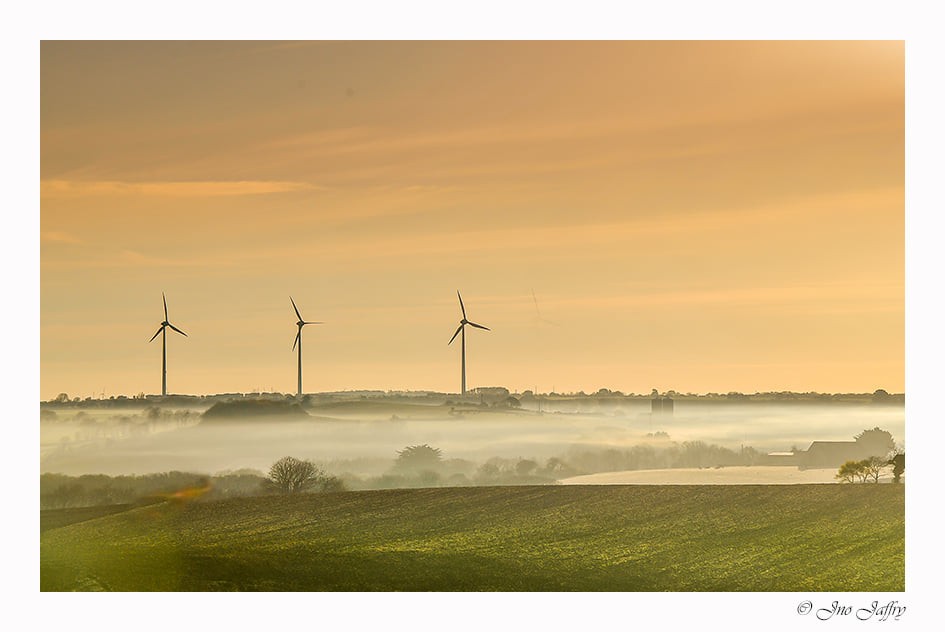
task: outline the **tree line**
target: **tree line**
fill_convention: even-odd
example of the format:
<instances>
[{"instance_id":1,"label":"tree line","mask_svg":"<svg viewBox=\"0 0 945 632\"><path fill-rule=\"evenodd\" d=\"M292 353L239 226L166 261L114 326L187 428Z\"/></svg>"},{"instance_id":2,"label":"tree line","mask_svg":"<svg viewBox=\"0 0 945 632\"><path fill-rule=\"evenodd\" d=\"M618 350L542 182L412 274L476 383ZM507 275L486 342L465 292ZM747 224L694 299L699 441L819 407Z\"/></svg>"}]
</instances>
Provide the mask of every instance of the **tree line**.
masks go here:
<instances>
[{"instance_id":1,"label":"tree line","mask_svg":"<svg viewBox=\"0 0 945 632\"><path fill-rule=\"evenodd\" d=\"M894 484L900 484L902 475L905 470L905 452L897 451L886 457L873 456L860 460L850 460L841 465L835 477L842 483L879 483L880 476L887 471L891 471Z\"/></svg>"},{"instance_id":2,"label":"tree line","mask_svg":"<svg viewBox=\"0 0 945 632\"><path fill-rule=\"evenodd\" d=\"M441 449L425 444L408 446L398 451L388 471L377 476L364 477L345 472L332 474L313 461L287 455L275 461L266 473L253 470L240 470L211 476L175 471L156 474L121 476L94 475L72 476L49 473L40 476L40 505L45 509L121 504L180 498L214 500L231 497L271 494L318 493L352 490L452 486L509 485L537 485L554 484L562 478L600 472L650 469L703 468L757 464L763 454L749 447L733 450L697 440L661 445L642 444L623 449L573 448L564 454L546 459L493 457L481 463L458 459L445 459ZM886 457L876 457L844 463L836 474L837 481L851 483L878 482L883 472L890 471L898 484L905 467L905 452L897 451Z\"/></svg>"}]
</instances>

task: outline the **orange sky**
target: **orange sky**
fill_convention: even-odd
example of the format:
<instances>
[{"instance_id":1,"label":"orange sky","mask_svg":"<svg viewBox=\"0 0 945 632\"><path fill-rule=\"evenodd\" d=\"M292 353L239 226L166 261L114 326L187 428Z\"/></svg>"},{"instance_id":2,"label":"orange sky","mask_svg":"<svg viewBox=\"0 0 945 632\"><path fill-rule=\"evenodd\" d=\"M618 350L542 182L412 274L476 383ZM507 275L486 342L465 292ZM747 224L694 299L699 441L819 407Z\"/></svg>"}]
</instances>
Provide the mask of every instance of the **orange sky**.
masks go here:
<instances>
[{"instance_id":1,"label":"orange sky","mask_svg":"<svg viewBox=\"0 0 945 632\"><path fill-rule=\"evenodd\" d=\"M364 388L459 390L459 347L446 345L460 317L455 291L462 290L470 318L494 330L468 332L468 384L540 389L709 392L782 390L857 391L904 390L904 52L902 42L466 42L150 43L44 42L41 48L41 396L160 393L160 340L147 343L162 319L161 292L167 292L171 321L190 335L168 339L168 390L185 394L295 388L294 323L290 293L307 319L327 322L305 330L305 391Z\"/></svg>"}]
</instances>

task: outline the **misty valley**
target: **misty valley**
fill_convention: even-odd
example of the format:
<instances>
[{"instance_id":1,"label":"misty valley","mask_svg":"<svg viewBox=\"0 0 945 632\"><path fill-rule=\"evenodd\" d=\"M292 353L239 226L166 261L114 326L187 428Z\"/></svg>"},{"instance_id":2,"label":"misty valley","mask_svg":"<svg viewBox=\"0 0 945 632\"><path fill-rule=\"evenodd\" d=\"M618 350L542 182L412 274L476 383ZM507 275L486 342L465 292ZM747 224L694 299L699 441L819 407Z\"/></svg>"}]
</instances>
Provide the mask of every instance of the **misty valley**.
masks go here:
<instances>
[{"instance_id":1,"label":"misty valley","mask_svg":"<svg viewBox=\"0 0 945 632\"><path fill-rule=\"evenodd\" d=\"M889 432L901 448L904 443L904 409L899 402L877 402L869 396L851 401L784 401L676 396L672 410L655 410L651 397L602 394L587 396L509 394L484 391L464 401L444 394L341 393L306 396L302 402L278 394L205 398L171 397L149 401L136 399L45 402L41 410L41 465L44 508L134 501L115 479L101 497L70 498L62 490L71 477L98 475L121 477L184 473L211 480L240 473L243 483L227 492L218 489L208 497L265 493L260 485L274 461L286 456L312 461L348 490L510 484L600 483L752 483L833 482L840 463L807 467L779 463L769 455L804 450L815 441L849 441L864 429L881 428ZM398 455L410 446L430 446L438 456L428 464L405 465Z\"/></svg>"}]
</instances>

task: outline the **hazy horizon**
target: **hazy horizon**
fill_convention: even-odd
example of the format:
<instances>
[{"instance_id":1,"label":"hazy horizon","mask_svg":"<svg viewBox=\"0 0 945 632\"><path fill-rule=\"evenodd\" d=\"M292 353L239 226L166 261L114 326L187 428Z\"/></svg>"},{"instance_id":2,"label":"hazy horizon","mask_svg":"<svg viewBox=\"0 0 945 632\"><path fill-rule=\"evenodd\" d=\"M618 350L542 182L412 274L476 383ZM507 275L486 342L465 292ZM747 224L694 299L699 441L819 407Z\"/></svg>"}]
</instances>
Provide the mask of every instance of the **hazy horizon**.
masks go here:
<instances>
[{"instance_id":1,"label":"hazy horizon","mask_svg":"<svg viewBox=\"0 0 945 632\"><path fill-rule=\"evenodd\" d=\"M108 402L120 397L133 400L143 394L146 398L210 398L232 396L283 396L294 399L297 395L289 389L253 389L245 391L225 391L209 393L168 392L166 396L155 392L121 393L99 392L87 394L60 392L69 395L69 402ZM642 398L650 398L653 390L640 392L624 391L603 385L586 391L536 390L532 387L512 388L502 384L491 384L487 385L468 385L466 397L471 400L476 397L475 390L482 388L507 388L510 394L521 394L527 391L537 396L552 396L566 398L585 396L592 399L600 390L610 391L607 396ZM866 391L832 392L822 391L749 391L745 392L729 390L700 392L685 392L670 388L656 388L662 398L671 392L670 398L726 396L733 393L747 396L789 393L796 395L858 395L869 396L882 389L892 396L904 395L904 392L891 391L880 387ZM329 391L303 391L303 397L314 396L327 396L351 393L379 393L385 396L397 396L401 394L431 394L462 397L459 390L411 389L384 389L367 387L342 389ZM51 397L47 399L40 399L41 403L54 402L55 398Z\"/></svg>"}]
</instances>

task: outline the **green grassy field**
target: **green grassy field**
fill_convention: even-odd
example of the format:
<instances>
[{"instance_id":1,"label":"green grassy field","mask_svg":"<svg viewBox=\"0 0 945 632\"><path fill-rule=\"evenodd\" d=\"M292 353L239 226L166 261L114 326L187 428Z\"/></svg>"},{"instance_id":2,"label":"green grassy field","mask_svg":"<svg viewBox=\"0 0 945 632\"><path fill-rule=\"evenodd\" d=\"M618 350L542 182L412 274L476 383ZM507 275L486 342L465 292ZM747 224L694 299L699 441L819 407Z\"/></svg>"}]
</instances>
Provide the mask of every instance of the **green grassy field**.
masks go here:
<instances>
[{"instance_id":1,"label":"green grassy field","mask_svg":"<svg viewBox=\"0 0 945 632\"><path fill-rule=\"evenodd\" d=\"M130 504L121 504L117 505L98 506L77 508L44 510L40 512L40 532L42 533L49 530L109 515L126 511L135 506Z\"/></svg>"},{"instance_id":2,"label":"green grassy field","mask_svg":"<svg viewBox=\"0 0 945 632\"><path fill-rule=\"evenodd\" d=\"M451 488L372 491L237 499L204 503L151 505L66 524L41 532L41 590L189 591L230 590L439 591L904 591L904 488L892 485L767 485L763 486L578 486Z\"/></svg>"}]
</instances>

